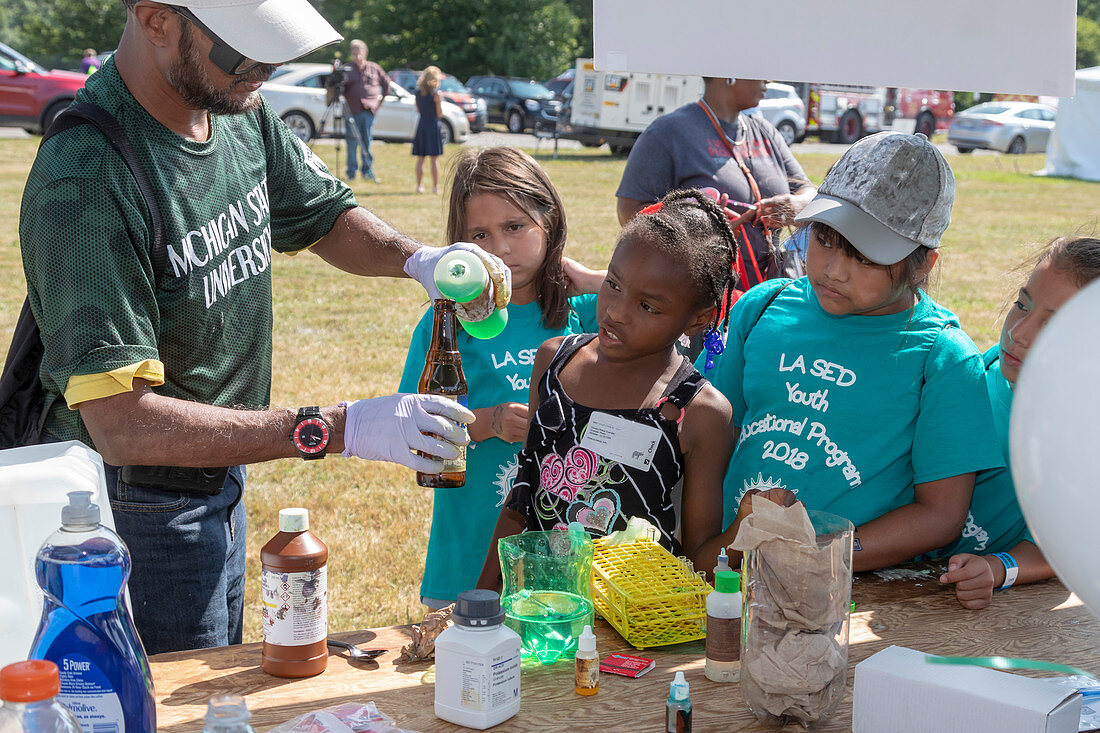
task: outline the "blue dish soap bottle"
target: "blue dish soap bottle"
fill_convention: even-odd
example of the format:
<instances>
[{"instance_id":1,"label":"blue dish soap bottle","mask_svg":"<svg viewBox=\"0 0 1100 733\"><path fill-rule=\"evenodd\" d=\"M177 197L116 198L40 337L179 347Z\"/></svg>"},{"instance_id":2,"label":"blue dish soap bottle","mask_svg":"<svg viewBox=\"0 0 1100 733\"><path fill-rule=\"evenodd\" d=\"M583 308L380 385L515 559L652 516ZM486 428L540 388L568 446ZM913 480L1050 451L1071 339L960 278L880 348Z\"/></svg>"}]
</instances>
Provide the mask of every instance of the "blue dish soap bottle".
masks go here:
<instances>
[{"instance_id":1,"label":"blue dish soap bottle","mask_svg":"<svg viewBox=\"0 0 1100 733\"><path fill-rule=\"evenodd\" d=\"M69 492L69 505L62 508L62 526L47 539L38 552L35 565L37 580L44 593L43 614L29 657L53 661L60 669L61 689L57 699L75 713L85 731L110 731L114 733L135 733L156 731L156 714L151 675L148 660L125 602L124 591L131 567L129 552L119 535L100 524L100 508L91 502L91 491Z\"/></svg>"}]
</instances>

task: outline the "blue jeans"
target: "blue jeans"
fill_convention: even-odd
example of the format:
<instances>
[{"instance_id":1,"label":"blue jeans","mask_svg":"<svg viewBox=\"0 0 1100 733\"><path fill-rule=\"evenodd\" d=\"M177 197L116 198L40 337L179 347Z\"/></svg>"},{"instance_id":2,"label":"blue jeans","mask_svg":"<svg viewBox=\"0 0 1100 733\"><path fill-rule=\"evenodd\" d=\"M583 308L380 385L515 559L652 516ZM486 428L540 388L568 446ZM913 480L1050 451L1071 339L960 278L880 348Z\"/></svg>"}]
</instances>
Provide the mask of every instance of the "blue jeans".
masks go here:
<instances>
[{"instance_id":1,"label":"blue jeans","mask_svg":"<svg viewBox=\"0 0 1100 733\"><path fill-rule=\"evenodd\" d=\"M216 497L140 488L121 482L118 468L105 465L108 493L117 531L130 549L132 564L129 589L135 624L148 654L238 644L242 641L245 570L246 515L243 500L245 467L232 467L221 492Z\"/></svg>"},{"instance_id":2,"label":"blue jeans","mask_svg":"<svg viewBox=\"0 0 1100 733\"><path fill-rule=\"evenodd\" d=\"M347 147L347 174L350 179L357 173L357 150L359 146L359 137L363 142L361 157L361 167L364 177L373 178L374 176L372 167L373 159L371 151L372 133L374 114L366 109L358 113L354 113L345 117L345 139ZM354 132L358 130L358 136Z\"/></svg>"}]
</instances>

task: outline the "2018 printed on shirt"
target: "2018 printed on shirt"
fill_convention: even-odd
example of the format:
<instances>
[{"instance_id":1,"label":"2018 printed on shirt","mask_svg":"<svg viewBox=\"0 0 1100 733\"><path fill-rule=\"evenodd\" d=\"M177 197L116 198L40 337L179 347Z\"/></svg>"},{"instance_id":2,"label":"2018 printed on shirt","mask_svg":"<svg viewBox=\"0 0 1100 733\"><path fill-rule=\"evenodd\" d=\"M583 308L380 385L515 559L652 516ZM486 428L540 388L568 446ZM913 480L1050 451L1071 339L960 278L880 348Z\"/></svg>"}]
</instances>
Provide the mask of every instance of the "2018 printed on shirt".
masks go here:
<instances>
[{"instance_id":1,"label":"2018 printed on shirt","mask_svg":"<svg viewBox=\"0 0 1100 733\"><path fill-rule=\"evenodd\" d=\"M739 444L756 435L770 434L761 449L761 462L774 460L800 472L811 463L811 452L823 452L822 463L829 468L839 468L844 478L853 489L863 483L860 473L848 453L830 438L826 421L830 403L830 389L834 400L857 381L856 372L839 364L823 359L809 359L803 354L789 354L783 352L779 354L778 373L782 375L787 404L806 406L821 415L820 420L783 418L769 412L761 418L742 426Z\"/></svg>"}]
</instances>

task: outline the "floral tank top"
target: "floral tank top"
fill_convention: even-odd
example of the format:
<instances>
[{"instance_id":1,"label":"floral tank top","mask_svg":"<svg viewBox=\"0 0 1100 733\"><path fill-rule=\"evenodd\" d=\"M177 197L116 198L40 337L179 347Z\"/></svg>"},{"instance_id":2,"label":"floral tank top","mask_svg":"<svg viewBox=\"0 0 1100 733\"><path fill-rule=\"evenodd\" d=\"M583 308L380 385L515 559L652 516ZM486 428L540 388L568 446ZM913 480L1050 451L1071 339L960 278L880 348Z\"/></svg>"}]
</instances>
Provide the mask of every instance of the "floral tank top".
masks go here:
<instances>
[{"instance_id":1,"label":"floral tank top","mask_svg":"<svg viewBox=\"0 0 1100 733\"><path fill-rule=\"evenodd\" d=\"M531 421L526 446L519 454L519 470L506 507L527 517L527 531L563 528L573 521L579 522L589 533L599 537L624 528L631 517L642 517L658 528L657 541L676 555L682 551L676 536L677 512L672 491L684 476L684 459L678 439L678 419L665 417L660 410L666 401L683 410L707 380L685 358L657 405L649 409L598 410L573 402L563 389L557 375L577 350L595 338L595 334L567 335L539 383L539 405ZM591 417L596 411L659 429L660 437L647 470L604 458L579 444Z\"/></svg>"}]
</instances>

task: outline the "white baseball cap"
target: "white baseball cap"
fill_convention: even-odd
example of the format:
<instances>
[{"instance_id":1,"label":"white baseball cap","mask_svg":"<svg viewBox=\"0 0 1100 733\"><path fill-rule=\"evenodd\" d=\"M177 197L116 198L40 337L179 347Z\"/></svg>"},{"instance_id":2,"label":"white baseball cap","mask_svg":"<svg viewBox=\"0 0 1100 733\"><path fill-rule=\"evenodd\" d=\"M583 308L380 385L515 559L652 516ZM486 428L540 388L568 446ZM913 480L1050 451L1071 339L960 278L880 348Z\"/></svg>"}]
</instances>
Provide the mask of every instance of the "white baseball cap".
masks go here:
<instances>
[{"instance_id":1,"label":"white baseball cap","mask_svg":"<svg viewBox=\"0 0 1100 733\"><path fill-rule=\"evenodd\" d=\"M954 175L943 155L924 135L882 132L866 137L852 145L826 176L814 199L795 218L795 222L821 222L837 230L866 258L878 264L891 265L904 259L919 246L936 249L949 223L955 189Z\"/></svg>"},{"instance_id":2,"label":"white baseball cap","mask_svg":"<svg viewBox=\"0 0 1100 733\"><path fill-rule=\"evenodd\" d=\"M307 0L173 0L169 4L187 8L204 24L234 50L255 61L270 64L286 63L343 38Z\"/></svg>"}]
</instances>

